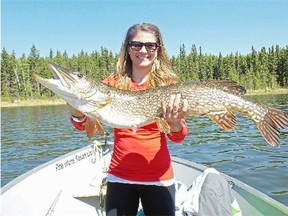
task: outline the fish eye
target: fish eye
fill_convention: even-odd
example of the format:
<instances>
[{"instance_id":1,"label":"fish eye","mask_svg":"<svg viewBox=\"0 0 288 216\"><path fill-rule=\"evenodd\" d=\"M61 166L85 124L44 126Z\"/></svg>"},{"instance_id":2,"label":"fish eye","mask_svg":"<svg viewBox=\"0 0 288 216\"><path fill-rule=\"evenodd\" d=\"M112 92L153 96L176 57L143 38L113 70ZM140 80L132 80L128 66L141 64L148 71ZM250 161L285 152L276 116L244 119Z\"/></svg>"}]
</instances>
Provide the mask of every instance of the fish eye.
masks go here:
<instances>
[{"instance_id":1,"label":"fish eye","mask_svg":"<svg viewBox=\"0 0 288 216\"><path fill-rule=\"evenodd\" d=\"M74 72L75 75L79 78L80 78L80 79L84 77L84 75L78 72Z\"/></svg>"}]
</instances>

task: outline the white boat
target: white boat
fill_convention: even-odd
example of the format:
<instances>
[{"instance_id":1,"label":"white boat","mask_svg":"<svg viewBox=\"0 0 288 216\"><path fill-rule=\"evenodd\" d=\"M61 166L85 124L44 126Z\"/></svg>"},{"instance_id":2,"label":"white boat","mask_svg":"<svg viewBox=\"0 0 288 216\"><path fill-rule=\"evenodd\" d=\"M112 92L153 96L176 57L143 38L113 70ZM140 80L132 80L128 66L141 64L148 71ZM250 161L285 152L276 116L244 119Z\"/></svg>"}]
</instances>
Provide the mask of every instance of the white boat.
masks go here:
<instances>
[{"instance_id":1,"label":"white boat","mask_svg":"<svg viewBox=\"0 0 288 216\"><path fill-rule=\"evenodd\" d=\"M22 175L4 186L1 190L1 199L2 203L1 216L63 216L84 215L86 216L105 215L101 203L101 183L106 174L111 156L111 143L102 144L94 141L92 147L88 146L64 155L46 163ZM242 212L243 216L250 215L255 215L260 216L265 215L270 216L275 215L276 216L288 215L288 207L262 193L247 185L227 175L222 174L229 182L233 183L232 192L236 198ZM180 158L172 157L176 179L189 186L207 167Z\"/></svg>"}]
</instances>

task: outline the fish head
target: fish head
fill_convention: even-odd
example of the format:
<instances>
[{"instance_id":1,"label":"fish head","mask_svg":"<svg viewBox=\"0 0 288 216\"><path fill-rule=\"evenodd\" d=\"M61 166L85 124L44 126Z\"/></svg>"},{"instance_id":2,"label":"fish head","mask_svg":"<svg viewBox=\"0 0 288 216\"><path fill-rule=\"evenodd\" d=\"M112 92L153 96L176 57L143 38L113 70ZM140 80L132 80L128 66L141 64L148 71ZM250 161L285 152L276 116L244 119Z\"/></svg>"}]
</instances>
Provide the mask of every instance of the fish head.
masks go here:
<instances>
[{"instance_id":1,"label":"fish head","mask_svg":"<svg viewBox=\"0 0 288 216\"><path fill-rule=\"evenodd\" d=\"M65 101L73 107L83 112L84 113L88 113L98 105L96 104L91 104L87 98L97 96L97 88L93 83L91 79L89 79L86 75L79 72L64 68L64 67L51 63L49 63L49 67L53 74L53 78L48 79L44 78L39 75L35 73L33 74L33 78L38 82L58 95Z\"/></svg>"}]
</instances>

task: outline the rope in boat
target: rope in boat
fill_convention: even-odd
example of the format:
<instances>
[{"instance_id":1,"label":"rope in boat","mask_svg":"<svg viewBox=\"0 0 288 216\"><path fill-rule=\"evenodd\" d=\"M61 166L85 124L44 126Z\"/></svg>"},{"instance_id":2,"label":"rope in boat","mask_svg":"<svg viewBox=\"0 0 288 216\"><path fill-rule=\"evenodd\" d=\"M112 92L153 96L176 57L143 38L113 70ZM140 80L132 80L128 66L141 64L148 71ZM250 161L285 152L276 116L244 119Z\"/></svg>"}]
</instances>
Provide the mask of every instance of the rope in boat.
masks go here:
<instances>
[{"instance_id":1,"label":"rope in boat","mask_svg":"<svg viewBox=\"0 0 288 216\"><path fill-rule=\"evenodd\" d=\"M103 146L105 146L110 154L110 156L112 151L108 143L108 139L110 134L108 132L105 134L105 138L104 143L96 140L95 139L92 143L92 149L94 156L94 158L92 158L92 163L95 163L101 161L105 152L103 152ZM103 162L104 162L103 171L106 172L108 171L108 166L106 161L104 157Z\"/></svg>"},{"instance_id":2,"label":"rope in boat","mask_svg":"<svg viewBox=\"0 0 288 216\"><path fill-rule=\"evenodd\" d=\"M92 159L92 163L97 163L97 161L100 165L100 162L103 158L103 164L102 171L103 173L107 173L108 169L108 166L104 156L107 152L111 155L112 151L108 143L109 133L106 133L105 135L105 139L104 143L98 142L100 141L94 140L92 143L92 150L94 154L94 158ZM100 209L103 211L105 207L105 201L107 186L107 180L106 175L102 180L100 186L99 197L99 201ZM103 152L103 148L106 147L106 151L104 150Z\"/></svg>"}]
</instances>

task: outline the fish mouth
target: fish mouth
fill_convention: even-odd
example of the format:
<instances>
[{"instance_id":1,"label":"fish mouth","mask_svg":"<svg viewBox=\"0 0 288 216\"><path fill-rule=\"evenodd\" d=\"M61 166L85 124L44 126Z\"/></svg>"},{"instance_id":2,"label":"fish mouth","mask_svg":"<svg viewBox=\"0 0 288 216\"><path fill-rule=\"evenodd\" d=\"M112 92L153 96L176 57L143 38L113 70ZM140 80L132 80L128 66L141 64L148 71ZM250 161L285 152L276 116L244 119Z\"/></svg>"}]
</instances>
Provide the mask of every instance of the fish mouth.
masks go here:
<instances>
[{"instance_id":1,"label":"fish mouth","mask_svg":"<svg viewBox=\"0 0 288 216\"><path fill-rule=\"evenodd\" d=\"M48 65L52 72L53 76L54 79L58 79L60 81L63 86L67 87L71 87L72 84L76 82L72 75L73 71L58 65L53 63L48 63Z\"/></svg>"},{"instance_id":2,"label":"fish mouth","mask_svg":"<svg viewBox=\"0 0 288 216\"><path fill-rule=\"evenodd\" d=\"M85 77L84 76L78 72L68 69L65 68L56 64L52 63L48 63L49 68L53 75L53 77L51 78L44 78L37 74L38 73L33 73L33 76L34 80L41 84L53 92L59 95L65 101L70 104L73 104L74 99L78 99L82 97L80 91L81 89L78 91L77 87L82 87L83 82L79 82L81 78Z\"/></svg>"},{"instance_id":3,"label":"fish mouth","mask_svg":"<svg viewBox=\"0 0 288 216\"><path fill-rule=\"evenodd\" d=\"M48 83L53 83L60 82L63 87L69 88L74 84L77 82L73 76L74 71L65 68L56 64L52 63L49 62L48 65L52 73L53 77L52 79L46 79L35 73L33 73L33 78L37 81L43 84Z\"/></svg>"}]
</instances>

